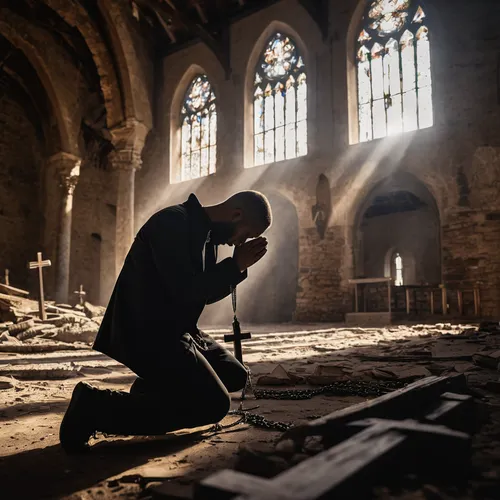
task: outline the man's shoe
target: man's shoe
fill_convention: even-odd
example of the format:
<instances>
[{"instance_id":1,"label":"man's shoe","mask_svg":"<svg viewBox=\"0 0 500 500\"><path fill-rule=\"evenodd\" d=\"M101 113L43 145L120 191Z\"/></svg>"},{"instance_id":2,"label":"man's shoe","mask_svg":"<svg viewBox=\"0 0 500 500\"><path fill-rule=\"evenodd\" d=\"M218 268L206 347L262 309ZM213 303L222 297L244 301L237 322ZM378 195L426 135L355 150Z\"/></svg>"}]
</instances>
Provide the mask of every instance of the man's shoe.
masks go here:
<instances>
[{"instance_id":1,"label":"man's shoe","mask_svg":"<svg viewBox=\"0 0 500 500\"><path fill-rule=\"evenodd\" d=\"M92 421L92 405L95 404L95 400L92 396L96 389L90 385L84 382L79 382L74 388L71 400L61 424L59 435L61 445L67 453L79 453L87 451L89 448L88 442L91 437L96 431L95 426Z\"/></svg>"}]
</instances>

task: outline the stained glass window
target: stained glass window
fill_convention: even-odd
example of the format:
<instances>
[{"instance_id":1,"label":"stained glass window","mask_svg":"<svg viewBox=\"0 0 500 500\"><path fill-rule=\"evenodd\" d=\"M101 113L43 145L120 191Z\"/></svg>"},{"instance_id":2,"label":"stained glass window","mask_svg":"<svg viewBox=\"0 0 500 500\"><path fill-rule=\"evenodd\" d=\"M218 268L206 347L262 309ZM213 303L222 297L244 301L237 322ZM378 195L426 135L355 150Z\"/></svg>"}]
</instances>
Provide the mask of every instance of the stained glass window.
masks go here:
<instances>
[{"instance_id":1,"label":"stained glass window","mask_svg":"<svg viewBox=\"0 0 500 500\"><path fill-rule=\"evenodd\" d=\"M359 141L363 142L409 131L431 127L433 123L432 88L429 35L429 28L425 25L426 15L418 1L406 0L368 0L367 6L358 38L356 56L357 66Z\"/></svg>"},{"instance_id":2,"label":"stained glass window","mask_svg":"<svg viewBox=\"0 0 500 500\"><path fill-rule=\"evenodd\" d=\"M394 259L395 271L396 275L395 276L395 286L403 286L403 262L402 258L399 253L396 253Z\"/></svg>"},{"instance_id":3,"label":"stained glass window","mask_svg":"<svg viewBox=\"0 0 500 500\"><path fill-rule=\"evenodd\" d=\"M197 75L190 84L185 95L181 112L181 168L176 181L183 181L198 178L215 173L216 161L217 114L216 105L216 98L210 83L206 75Z\"/></svg>"},{"instance_id":4,"label":"stained glass window","mask_svg":"<svg viewBox=\"0 0 500 500\"><path fill-rule=\"evenodd\" d=\"M267 44L257 66L254 83L254 162L255 166L296 158L307 154L307 80L304 62L293 40L289 36L276 32Z\"/></svg>"}]
</instances>

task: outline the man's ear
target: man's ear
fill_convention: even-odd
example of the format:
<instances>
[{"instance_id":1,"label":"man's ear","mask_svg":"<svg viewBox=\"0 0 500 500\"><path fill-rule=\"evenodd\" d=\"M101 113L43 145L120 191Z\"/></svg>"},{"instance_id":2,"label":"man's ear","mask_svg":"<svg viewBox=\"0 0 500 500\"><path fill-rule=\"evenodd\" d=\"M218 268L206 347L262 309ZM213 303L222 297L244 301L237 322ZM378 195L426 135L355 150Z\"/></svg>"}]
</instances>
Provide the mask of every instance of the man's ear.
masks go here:
<instances>
[{"instance_id":1,"label":"man's ear","mask_svg":"<svg viewBox=\"0 0 500 500\"><path fill-rule=\"evenodd\" d=\"M238 208L237 208L233 210L232 217L232 222L240 222L242 219L243 213L242 215L242 210Z\"/></svg>"}]
</instances>

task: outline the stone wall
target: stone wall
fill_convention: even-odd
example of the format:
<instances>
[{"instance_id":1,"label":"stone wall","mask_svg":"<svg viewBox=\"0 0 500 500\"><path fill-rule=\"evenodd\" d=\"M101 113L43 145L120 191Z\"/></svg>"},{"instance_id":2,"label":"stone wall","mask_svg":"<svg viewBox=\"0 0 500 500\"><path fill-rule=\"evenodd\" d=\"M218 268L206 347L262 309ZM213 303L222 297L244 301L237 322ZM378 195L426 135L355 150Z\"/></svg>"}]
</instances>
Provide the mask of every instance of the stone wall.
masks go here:
<instances>
[{"instance_id":1,"label":"stone wall","mask_svg":"<svg viewBox=\"0 0 500 500\"><path fill-rule=\"evenodd\" d=\"M81 172L79 181L75 190L73 212L71 251L70 296L75 301L77 297L71 294L82 284L87 293L86 299L93 303L106 305L111 293L110 280L114 282L114 258L115 218L111 187L112 177L110 172L98 168L94 165L84 163Z\"/></svg>"},{"instance_id":2,"label":"stone wall","mask_svg":"<svg viewBox=\"0 0 500 500\"><path fill-rule=\"evenodd\" d=\"M34 127L27 117L21 105L7 95L0 96L0 281L4 283L4 268L10 268L10 281L13 286L26 289L36 289L36 278L27 268L28 260L36 260L36 252L40 250L42 225L43 221L40 198L40 162L41 146Z\"/></svg>"}]
</instances>

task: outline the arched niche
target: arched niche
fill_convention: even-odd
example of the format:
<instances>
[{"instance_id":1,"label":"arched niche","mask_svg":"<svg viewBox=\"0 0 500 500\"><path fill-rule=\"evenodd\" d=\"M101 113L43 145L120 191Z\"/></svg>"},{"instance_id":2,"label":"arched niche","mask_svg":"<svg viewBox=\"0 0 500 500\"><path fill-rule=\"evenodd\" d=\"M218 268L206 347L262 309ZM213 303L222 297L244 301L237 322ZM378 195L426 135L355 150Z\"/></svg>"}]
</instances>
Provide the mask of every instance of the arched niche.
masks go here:
<instances>
[{"instance_id":1,"label":"arched niche","mask_svg":"<svg viewBox=\"0 0 500 500\"><path fill-rule=\"evenodd\" d=\"M358 210L354 227L354 277L395 277L393 260L395 253L399 253L403 262L403 285L434 284L441 284L441 261L440 216L434 197L423 183L412 175L399 173L385 179L378 183L369 193Z\"/></svg>"},{"instance_id":2,"label":"arched niche","mask_svg":"<svg viewBox=\"0 0 500 500\"><path fill-rule=\"evenodd\" d=\"M295 312L298 277L299 243L299 226L297 213L295 205L280 193L262 191L269 199L273 212L273 224L264 235L269 240L268 251L264 258L248 270L248 278L237 287L237 314L241 322L245 324L279 323L293 321ZM228 298L218 303L208 306L200 319L200 325L207 325L227 326L231 324L232 314L231 300ZM233 248L225 246L219 246L219 261L232 255Z\"/></svg>"}]
</instances>

